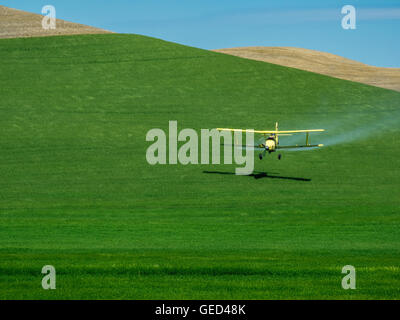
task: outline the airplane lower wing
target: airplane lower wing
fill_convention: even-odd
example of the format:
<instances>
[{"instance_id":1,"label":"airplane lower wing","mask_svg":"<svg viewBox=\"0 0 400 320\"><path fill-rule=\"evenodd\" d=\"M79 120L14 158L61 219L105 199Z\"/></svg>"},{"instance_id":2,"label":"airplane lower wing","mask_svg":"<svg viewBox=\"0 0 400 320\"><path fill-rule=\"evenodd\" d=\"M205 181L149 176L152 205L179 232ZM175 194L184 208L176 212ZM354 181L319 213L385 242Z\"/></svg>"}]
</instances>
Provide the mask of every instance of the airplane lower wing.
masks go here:
<instances>
[{"instance_id":1,"label":"airplane lower wing","mask_svg":"<svg viewBox=\"0 0 400 320\"><path fill-rule=\"evenodd\" d=\"M322 144L309 145L311 144L307 145L303 145L283 146L279 146L279 145L273 150L272 151L278 150L283 151L287 150L289 151L304 150L316 148L325 146ZM227 146L240 149L246 150L263 151L267 150L268 152L268 149L261 147L258 145L250 145L230 144L221 144L221 146Z\"/></svg>"},{"instance_id":2,"label":"airplane lower wing","mask_svg":"<svg viewBox=\"0 0 400 320\"><path fill-rule=\"evenodd\" d=\"M316 144L318 145L302 145L286 146L279 146L279 144L276 148L277 150L282 149L289 149L306 148L313 148L322 147L325 145L321 144Z\"/></svg>"},{"instance_id":3,"label":"airplane lower wing","mask_svg":"<svg viewBox=\"0 0 400 320\"><path fill-rule=\"evenodd\" d=\"M227 146L239 149L248 150L263 151L266 149L264 148L260 147L257 145L249 145L231 144L221 144L221 146Z\"/></svg>"}]
</instances>

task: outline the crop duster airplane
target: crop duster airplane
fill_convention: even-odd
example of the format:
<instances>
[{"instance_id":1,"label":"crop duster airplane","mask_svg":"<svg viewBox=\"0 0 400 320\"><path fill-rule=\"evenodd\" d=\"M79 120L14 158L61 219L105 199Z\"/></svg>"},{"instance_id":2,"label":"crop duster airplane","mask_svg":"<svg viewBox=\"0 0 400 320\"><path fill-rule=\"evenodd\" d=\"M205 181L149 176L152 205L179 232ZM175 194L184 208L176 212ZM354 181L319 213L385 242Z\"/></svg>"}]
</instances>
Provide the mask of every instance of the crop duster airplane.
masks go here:
<instances>
[{"instance_id":1,"label":"crop duster airplane","mask_svg":"<svg viewBox=\"0 0 400 320\"><path fill-rule=\"evenodd\" d=\"M326 130L322 129L314 129L296 130L292 130L278 131L278 122L276 122L275 130L271 131L265 130L247 130L241 129L219 128L216 129L220 131L241 132L250 132L263 135L262 141L261 138L258 144L253 146L243 145L239 147L246 148L254 148L254 150L264 151L258 155L261 161L266 154L267 153L275 152L278 150L298 149L305 148L313 148L322 147L324 144L310 144L309 134L313 132L322 132ZM298 133L305 133L305 138L306 140L304 145L295 145L283 146L279 145L279 136L290 136ZM281 153L278 156L279 161L281 158Z\"/></svg>"}]
</instances>

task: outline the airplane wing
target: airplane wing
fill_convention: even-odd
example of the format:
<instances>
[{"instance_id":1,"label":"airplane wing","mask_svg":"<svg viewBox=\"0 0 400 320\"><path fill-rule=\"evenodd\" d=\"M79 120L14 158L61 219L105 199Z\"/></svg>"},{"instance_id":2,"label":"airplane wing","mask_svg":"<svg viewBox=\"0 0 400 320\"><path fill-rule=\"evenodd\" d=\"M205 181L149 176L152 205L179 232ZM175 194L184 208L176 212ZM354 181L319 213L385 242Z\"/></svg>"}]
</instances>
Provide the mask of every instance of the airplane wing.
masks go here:
<instances>
[{"instance_id":1,"label":"airplane wing","mask_svg":"<svg viewBox=\"0 0 400 320\"><path fill-rule=\"evenodd\" d=\"M248 150L263 151L266 149L264 148L263 148L258 145L251 145L233 144L222 144L220 145L225 147L227 146L232 147L238 149Z\"/></svg>"},{"instance_id":2,"label":"airplane wing","mask_svg":"<svg viewBox=\"0 0 400 320\"><path fill-rule=\"evenodd\" d=\"M222 131L239 132L249 132L263 134L274 134L281 135L285 134L302 133L318 132L322 132L326 130L323 129L315 129L295 130L291 130L277 131L271 130L273 131L256 130L248 129L239 129L221 128L217 128L218 131Z\"/></svg>"},{"instance_id":3,"label":"airplane wing","mask_svg":"<svg viewBox=\"0 0 400 320\"><path fill-rule=\"evenodd\" d=\"M318 144L314 145L300 145L286 146L282 146L278 145L276 148L277 150L280 149L288 149L305 148L311 148L322 147L325 145L321 144Z\"/></svg>"},{"instance_id":4,"label":"airplane wing","mask_svg":"<svg viewBox=\"0 0 400 320\"><path fill-rule=\"evenodd\" d=\"M257 145L251 145L231 144L220 144L223 146L228 146L241 149L253 150L264 151L265 149L265 147L261 147ZM301 145L285 146L281 146L279 144L276 148L276 150L287 149L292 149L309 148L313 148L322 147L325 145L321 144L310 145L312 144L308 145Z\"/></svg>"}]
</instances>

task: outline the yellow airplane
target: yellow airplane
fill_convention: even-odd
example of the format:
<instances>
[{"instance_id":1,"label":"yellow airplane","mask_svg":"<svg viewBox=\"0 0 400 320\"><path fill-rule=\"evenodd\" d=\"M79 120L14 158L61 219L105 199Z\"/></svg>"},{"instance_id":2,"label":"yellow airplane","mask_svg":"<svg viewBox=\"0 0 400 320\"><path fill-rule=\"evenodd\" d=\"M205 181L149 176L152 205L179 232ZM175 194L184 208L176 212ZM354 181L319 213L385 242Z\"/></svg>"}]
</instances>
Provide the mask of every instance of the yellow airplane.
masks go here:
<instances>
[{"instance_id":1,"label":"yellow airplane","mask_svg":"<svg viewBox=\"0 0 400 320\"><path fill-rule=\"evenodd\" d=\"M255 150L259 150L264 151L258 155L261 161L266 153L276 152L276 150L288 149L307 148L313 148L322 147L324 144L309 144L309 134L312 132L322 132L326 130L322 129L316 129L296 130L292 130L278 131L278 122L276 122L275 130L271 131L265 130L247 130L241 129L219 128L216 129L220 131L241 132L250 132L264 135L263 140L258 144L254 146L241 146L244 147L251 147ZM289 136L296 133L306 133L306 141L304 145L300 145L282 146L279 145L279 136ZM279 161L281 158L281 153L278 156Z\"/></svg>"}]
</instances>

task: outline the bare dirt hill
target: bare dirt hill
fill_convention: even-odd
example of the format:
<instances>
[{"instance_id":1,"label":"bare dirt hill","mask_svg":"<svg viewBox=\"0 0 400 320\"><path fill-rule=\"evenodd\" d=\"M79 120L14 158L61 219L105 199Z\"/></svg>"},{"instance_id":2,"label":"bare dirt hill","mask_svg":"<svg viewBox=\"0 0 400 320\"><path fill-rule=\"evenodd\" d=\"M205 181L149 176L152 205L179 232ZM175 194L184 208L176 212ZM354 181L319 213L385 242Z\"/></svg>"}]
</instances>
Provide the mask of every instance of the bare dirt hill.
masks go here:
<instances>
[{"instance_id":1,"label":"bare dirt hill","mask_svg":"<svg viewBox=\"0 0 400 320\"><path fill-rule=\"evenodd\" d=\"M0 6L0 38L34 37L43 36L65 35L82 34L89 34L110 33L108 31L80 24L65 21L58 19L56 21L56 29L46 30L42 28L42 22L43 16L41 15L10 8L4 6Z\"/></svg>"},{"instance_id":2,"label":"bare dirt hill","mask_svg":"<svg viewBox=\"0 0 400 320\"><path fill-rule=\"evenodd\" d=\"M219 49L214 51L250 59L262 61L318 73L330 76L394 90L400 91L400 68L386 68L371 66L335 55L327 53L306 49L287 47L237 47L239 48Z\"/></svg>"}]
</instances>

